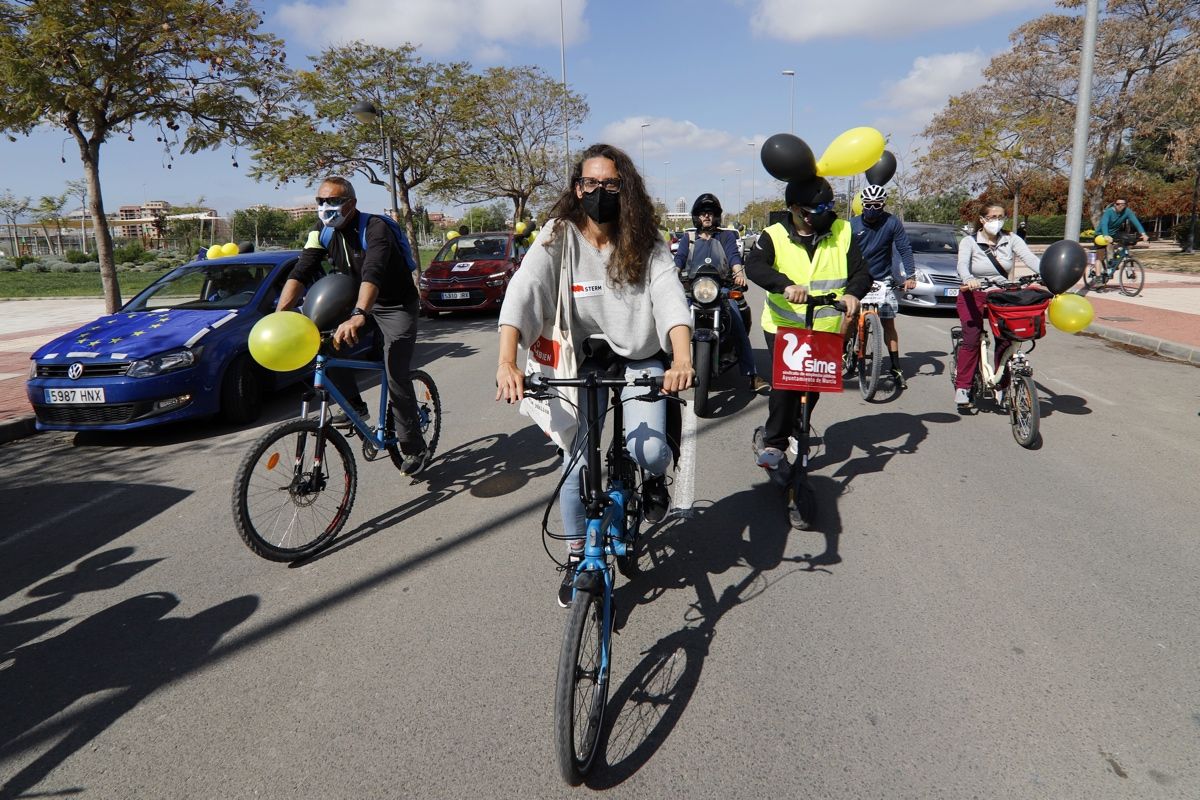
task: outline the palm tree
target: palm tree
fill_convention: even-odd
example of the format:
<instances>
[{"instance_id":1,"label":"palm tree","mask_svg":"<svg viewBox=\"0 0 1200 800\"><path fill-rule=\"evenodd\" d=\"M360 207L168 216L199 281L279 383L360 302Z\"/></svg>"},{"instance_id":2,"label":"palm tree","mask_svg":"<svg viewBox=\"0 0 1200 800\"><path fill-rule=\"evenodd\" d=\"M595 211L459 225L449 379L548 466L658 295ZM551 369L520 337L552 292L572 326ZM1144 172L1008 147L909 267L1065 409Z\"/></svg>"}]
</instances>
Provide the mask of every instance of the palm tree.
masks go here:
<instances>
[{"instance_id":1,"label":"palm tree","mask_svg":"<svg viewBox=\"0 0 1200 800\"><path fill-rule=\"evenodd\" d=\"M50 195L42 196L34 210L37 215L37 220L41 226L48 250L55 254L62 255L62 238L61 213L67 199L67 193L59 195ZM56 225L58 246L57 251L51 243L47 226L51 221Z\"/></svg>"}]
</instances>

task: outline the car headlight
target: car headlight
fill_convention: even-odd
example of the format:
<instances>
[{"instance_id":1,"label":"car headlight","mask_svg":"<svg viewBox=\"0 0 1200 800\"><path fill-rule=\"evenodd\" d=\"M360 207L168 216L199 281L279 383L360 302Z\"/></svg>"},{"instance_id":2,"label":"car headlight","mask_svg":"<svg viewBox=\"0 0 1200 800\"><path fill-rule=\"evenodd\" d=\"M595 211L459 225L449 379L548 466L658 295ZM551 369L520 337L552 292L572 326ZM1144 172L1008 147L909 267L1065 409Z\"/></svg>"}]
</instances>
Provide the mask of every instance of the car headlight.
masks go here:
<instances>
[{"instance_id":1,"label":"car headlight","mask_svg":"<svg viewBox=\"0 0 1200 800\"><path fill-rule=\"evenodd\" d=\"M159 354L150 358L137 360L132 362L127 372L127 376L137 378L154 376L192 366L196 360L196 355L191 349L183 349Z\"/></svg>"},{"instance_id":2,"label":"car headlight","mask_svg":"<svg viewBox=\"0 0 1200 800\"><path fill-rule=\"evenodd\" d=\"M29 379L33 379L37 377L37 362L31 358L30 362L30 366L28 376Z\"/></svg>"},{"instance_id":3,"label":"car headlight","mask_svg":"<svg viewBox=\"0 0 1200 800\"><path fill-rule=\"evenodd\" d=\"M931 284L933 283L928 273L922 269L918 269L915 273L915 278L917 283Z\"/></svg>"},{"instance_id":4,"label":"car headlight","mask_svg":"<svg viewBox=\"0 0 1200 800\"><path fill-rule=\"evenodd\" d=\"M429 285L428 279L423 275L421 275L418 280L418 287L421 289L428 289Z\"/></svg>"},{"instance_id":5,"label":"car headlight","mask_svg":"<svg viewBox=\"0 0 1200 800\"><path fill-rule=\"evenodd\" d=\"M485 276L485 285L491 287L503 286L507 279L505 272L500 272Z\"/></svg>"},{"instance_id":6,"label":"car headlight","mask_svg":"<svg viewBox=\"0 0 1200 800\"><path fill-rule=\"evenodd\" d=\"M700 277L693 282L692 287L692 294L696 301L703 303L711 303L719 296L719 285L715 280L709 277Z\"/></svg>"}]
</instances>

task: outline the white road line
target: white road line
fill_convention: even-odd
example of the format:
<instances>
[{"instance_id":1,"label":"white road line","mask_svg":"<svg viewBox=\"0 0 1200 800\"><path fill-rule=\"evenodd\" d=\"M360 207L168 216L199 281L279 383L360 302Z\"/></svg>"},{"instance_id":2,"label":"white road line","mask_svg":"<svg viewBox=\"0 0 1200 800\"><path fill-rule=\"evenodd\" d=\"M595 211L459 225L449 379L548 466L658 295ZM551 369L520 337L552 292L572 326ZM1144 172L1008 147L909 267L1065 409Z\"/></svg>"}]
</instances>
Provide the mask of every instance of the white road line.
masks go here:
<instances>
[{"instance_id":1,"label":"white road line","mask_svg":"<svg viewBox=\"0 0 1200 800\"><path fill-rule=\"evenodd\" d=\"M90 507L102 503L123 492L127 488L118 486L107 492L46 519L22 531L16 533L4 539L0 539L0 546L14 543L26 537L49 527L56 525L74 515L78 515Z\"/></svg>"},{"instance_id":2,"label":"white road line","mask_svg":"<svg viewBox=\"0 0 1200 800\"><path fill-rule=\"evenodd\" d=\"M1073 391L1078 393L1088 399L1093 399L1109 406L1115 406L1118 404L1099 395L1089 391L1058 378L1052 377L1048 379L1055 382Z\"/></svg>"},{"instance_id":3,"label":"white road line","mask_svg":"<svg viewBox=\"0 0 1200 800\"><path fill-rule=\"evenodd\" d=\"M946 329L926 323L923 325L928 329L932 330L939 334L945 335L947 333Z\"/></svg>"},{"instance_id":4,"label":"white road line","mask_svg":"<svg viewBox=\"0 0 1200 800\"><path fill-rule=\"evenodd\" d=\"M692 404L682 408L682 426L680 448L680 456L673 485L673 506L672 513L679 516L691 516L694 499L696 420Z\"/></svg>"}]
</instances>

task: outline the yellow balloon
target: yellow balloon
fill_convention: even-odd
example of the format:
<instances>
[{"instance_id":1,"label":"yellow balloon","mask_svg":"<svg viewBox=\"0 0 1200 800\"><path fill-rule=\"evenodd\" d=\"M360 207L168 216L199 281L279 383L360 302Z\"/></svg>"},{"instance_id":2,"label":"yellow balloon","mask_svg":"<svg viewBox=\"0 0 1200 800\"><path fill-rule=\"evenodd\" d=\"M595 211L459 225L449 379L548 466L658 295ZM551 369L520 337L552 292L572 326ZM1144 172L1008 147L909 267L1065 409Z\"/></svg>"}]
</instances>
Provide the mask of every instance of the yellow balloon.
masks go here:
<instances>
[{"instance_id":1,"label":"yellow balloon","mask_svg":"<svg viewBox=\"0 0 1200 800\"><path fill-rule=\"evenodd\" d=\"M459 237L459 233L455 230L452 230L446 233L446 240L449 241Z\"/></svg>"},{"instance_id":2,"label":"yellow balloon","mask_svg":"<svg viewBox=\"0 0 1200 800\"><path fill-rule=\"evenodd\" d=\"M1094 240L1094 244L1101 247L1106 246L1110 242L1109 238L1103 235L1097 235Z\"/></svg>"},{"instance_id":3,"label":"yellow balloon","mask_svg":"<svg viewBox=\"0 0 1200 800\"><path fill-rule=\"evenodd\" d=\"M1070 293L1056 295L1051 301L1048 310L1049 321L1057 328L1068 333L1074 333L1085 329L1093 319L1094 311L1089 301L1080 295Z\"/></svg>"},{"instance_id":4,"label":"yellow balloon","mask_svg":"<svg viewBox=\"0 0 1200 800\"><path fill-rule=\"evenodd\" d=\"M262 366L274 371L287 372L302 368L314 358L320 346L320 334L312 320L300 313L287 311L268 314L256 323L249 334L249 349L252 356Z\"/></svg>"},{"instance_id":5,"label":"yellow balloon","mask_svg":"<svg viewBox=\"0 0 1200 800\"><path fill-rule=\"evenodd\" d=\"M239 248L237 244L233 242L229 242L222 245L220 249L223 256L233 256L239 254Z\"/></svg>"},{"instance_id":6,"label":"yellow balloon","mask_svg":"<svg viewBox=\"0 0 1200 800\"><path fill-rule=\"evenodd\" d=\"M856 193L851 205L851 208L853 215L861 215L863 211L862 200L862 193L861 190Z\"/></svg>"},{"instance_id":7,"label":"yellow balloon","mask_svg":"<svg viewBox=\"0 0 1200 800\"><path fill-rule=\"evenodd\" d=\"M817 162L817 175L824 177L839 176L849 176L866 170L873 166L881 157L886 145L883 135L876 129L864 126L853 128L842 133L830 144Z\"/></svg>"},{"instance_id":8,"label":"yellow balloon","mask_svg":"<svg viewBox=\"0 0 1200 800\"><path fill-rule=\"evenodd\" d=\"M206 259L215 259L223 257L222 246L214 244L215 245L210 246L206 252Z\"/></svg>"},{"instance_id":9,"label":"yellow balloon","mask_svg":"<svg viewBox=\"0 0 1200 800\"><path fill-rule=\"evenodd\" d=\"M521 235L525 233L527 229L527 224L523 221L515 223L517 224L514 227L514 232L519 235Z\"/></svg>"}]
</instances>

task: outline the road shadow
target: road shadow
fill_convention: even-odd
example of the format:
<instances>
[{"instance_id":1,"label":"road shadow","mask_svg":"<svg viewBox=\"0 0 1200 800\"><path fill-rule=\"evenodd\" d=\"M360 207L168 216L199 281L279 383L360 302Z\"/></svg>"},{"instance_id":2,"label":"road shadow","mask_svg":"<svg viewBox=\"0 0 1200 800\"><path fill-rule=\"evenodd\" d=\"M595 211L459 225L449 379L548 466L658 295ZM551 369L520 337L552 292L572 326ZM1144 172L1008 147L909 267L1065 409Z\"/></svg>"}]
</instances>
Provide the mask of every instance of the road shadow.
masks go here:
<instances>
[{"instance_id":1,"label":"road shadow","mask_svg":"<svg viewBox=\"0 0 1200 800\"><path fill-rule=\"evenodd\" d=\"M704 665L722 618L735 607L752 601L789 576L815 572L831 574L829 566L838 561L835 533L825 535L825 553L786 555L791 533L776 487L764 483L707 505L699 504L690 515L674 517L649 531L640 574L614 591L615 629L623 629L638 606L655 601L668 591L691 590L696 594L679 628L652 644L610 695L601 751L586 784L592 789L608 789L624 783L651 759L681 720L700 682ZM780 507L779 515L747 512L770 504ZM737 576L722 585L716 577L729 572Z\"/></svg>"},{"instance_id":2,"label":"road shadow","mask_svg":"<svg viewBox=\"0 0 1200 800\"><path fill-rule=\"evenodd\" d=\"M396 507L358 525L348 532L342 533L325 548L308 558L290 563L294 567L303 566L327 557L379 533L395 527L466 491L477 497L495 497L519 491L532 479L557 471L559 461L556 447L536 425L530 425L512 434L493 434L478 438L437 455L420 476L411 480L410 485L420 487L420 494ZM360 471L359 481L365 479ZM389 456L381 454L385 462Z\"/></svg>"},{"instance_id":3,"label":"road shadow","mask_svg":"<svg viewBox=\"0 0 1200 800\"><path fill-rule=\"evenodd\" d=\"M810 469L819 469L823 464L841 464L834 473L834 481L840 488L838 495L848 493L855 478L868 474L881 473L894 456L914 454L929 435L928 424L951 424L959 422L958 414L934 412L917 415L894 412L883 412L834 423L824 433L821 447L815 451L810 461Z\"/></svg>"},{"instance_id":4,"label":"road shadow","mask_svg":"<svg viewBox=\"0 0 1200 800\"><path fill-rule=\"evenodd\" d=\"M29 791L156 690L202 665L221 638L250 617L258 607L258 597L244 596L227 601L188 617L168 617L181 601L170 593L152 592L125 599L74 624L59 635L4 651L0 676L0 760L15 768L14 759L48 745L45 750L7 777L0 789L0 798L28 797ZM88 578L118 565L111 564L82 572ZM67 593L81 586L59 582L57 589ZM145 561L125 564L127 576L129 569L145 569ZM82 787L60 793L83 793Z\"/></svg>"},{"instance_id":5,"label":"road shadow","mask_svg":"<svg viewBox=\"0 0 1200 800\"><path fill-rule=\"evenodd\" d=\"M65 483L31 485L17 489L0 489L0 508L6 509L7 529L0 537L0 558L5 566L0 572L0 599L7 598L54 575L67 566L109 545L123 535L157 516L190 495L191 491L150 484L95 482ZM99 578L105 563L92 561L86 569L98 573L93 577ZM111 579L120 572L105 572L104 579ZM67 581L78 581L79 575Z\"/></svg>"},{"instance_id":6,"label":"road shadow","mask_svg":"<svg viewBox=\"0 0 1200 800\"><path fill-rule=\"evenodd\" d=\"M1061 413L1069 415L1088 415L1093 413L1085 398L1075 395L1058 393L1039 382L1035 384L1038 392L1040 415L1043 419L1051 416L1056 413Z\"/></svg>"}]
</instances>

